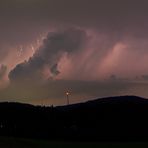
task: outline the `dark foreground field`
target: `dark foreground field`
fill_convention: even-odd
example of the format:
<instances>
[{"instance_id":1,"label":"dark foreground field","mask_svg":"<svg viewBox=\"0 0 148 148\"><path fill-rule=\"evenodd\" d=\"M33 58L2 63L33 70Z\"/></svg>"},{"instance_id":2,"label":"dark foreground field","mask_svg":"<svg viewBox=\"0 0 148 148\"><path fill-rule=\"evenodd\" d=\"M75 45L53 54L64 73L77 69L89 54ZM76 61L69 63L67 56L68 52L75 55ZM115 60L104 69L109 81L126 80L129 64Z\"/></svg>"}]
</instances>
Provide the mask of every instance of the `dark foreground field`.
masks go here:
<instances>
[{"instance_id":1,"label":"dark foreground field","mask_svg":"<svg viewBox=\"0 0 148 148\"><path fill-rule=\"evenodd\" d=\"M0 148L84 148L117 148L139 148L148 147L148 143L131 143L133 142L127 143L113 143L109 142L109 143L102 142L98 143L90 142L72 142L54 141L50 141L38 140L34 140L24 139L16 138L0 137Z\"/></svg>"}]
</instances>

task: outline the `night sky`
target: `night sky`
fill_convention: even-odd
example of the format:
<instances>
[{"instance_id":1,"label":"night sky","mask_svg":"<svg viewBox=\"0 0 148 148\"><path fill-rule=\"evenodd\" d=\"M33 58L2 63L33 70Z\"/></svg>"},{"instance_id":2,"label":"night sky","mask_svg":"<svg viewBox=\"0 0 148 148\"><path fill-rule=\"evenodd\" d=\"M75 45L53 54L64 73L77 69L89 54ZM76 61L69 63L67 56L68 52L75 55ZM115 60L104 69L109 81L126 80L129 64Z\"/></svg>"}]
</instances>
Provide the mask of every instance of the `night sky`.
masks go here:
<instances>
[{"instance_id":1,"label":"night sky","mask_svg":"<svg viewBox=\"0 0 148 148\"><path fill-rule=\"evenodd\" d=\"M70 102L74 103L102 97L120 95L136 95L148 98L148 11L148 0L10 0L0 0L0 101L9 101L22 102L34 104L55 105L62 105L66 103L66 99L65 92L70 91Z\"/></svg>"}]
</instances>

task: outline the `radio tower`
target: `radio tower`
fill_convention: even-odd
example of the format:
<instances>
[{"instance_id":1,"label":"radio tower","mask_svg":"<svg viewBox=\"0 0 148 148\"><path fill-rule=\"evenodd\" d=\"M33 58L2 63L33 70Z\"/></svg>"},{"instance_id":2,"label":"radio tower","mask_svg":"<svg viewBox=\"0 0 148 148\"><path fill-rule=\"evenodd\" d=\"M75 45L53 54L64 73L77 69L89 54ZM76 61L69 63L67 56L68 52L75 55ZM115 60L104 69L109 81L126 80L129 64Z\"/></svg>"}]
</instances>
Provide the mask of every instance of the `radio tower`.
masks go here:
<instances>
[{"instance_id":1,"label":"radio tower","mask_svg":"<svg viewBox=\"0 0 148 148\"><path fill-rule=\"evenodd\" d=\"M66 92L67 101L67 105L69 105L69 99L70 93L68 92Z\"/></svg>"}]
</instances>

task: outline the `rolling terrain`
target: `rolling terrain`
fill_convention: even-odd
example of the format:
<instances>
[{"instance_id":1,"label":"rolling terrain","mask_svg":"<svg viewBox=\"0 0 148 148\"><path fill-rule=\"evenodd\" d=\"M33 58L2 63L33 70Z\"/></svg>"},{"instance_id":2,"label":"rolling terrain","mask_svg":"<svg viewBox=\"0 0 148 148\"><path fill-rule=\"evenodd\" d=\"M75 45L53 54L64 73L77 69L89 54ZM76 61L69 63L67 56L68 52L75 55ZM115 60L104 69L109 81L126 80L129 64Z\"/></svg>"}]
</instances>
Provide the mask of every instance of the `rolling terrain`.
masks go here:
<instances>
[{"instance_id":1,"label":"rolling terrain","mask_svg":"<svg viewBox=\"0 0 148 148\"><path fill-rule=\"evenodd\" d=\"M121 96L119 97L113 97L98 99L82 103L65 106L49 107L33 106L33 105L17 103L7 103L9 102L0 103L0 136L20 137L25 138L42 139L55 140L78 141L140 141L148 141L148 100L146 99L134 96Z\"/></svg>"}]
</instances>

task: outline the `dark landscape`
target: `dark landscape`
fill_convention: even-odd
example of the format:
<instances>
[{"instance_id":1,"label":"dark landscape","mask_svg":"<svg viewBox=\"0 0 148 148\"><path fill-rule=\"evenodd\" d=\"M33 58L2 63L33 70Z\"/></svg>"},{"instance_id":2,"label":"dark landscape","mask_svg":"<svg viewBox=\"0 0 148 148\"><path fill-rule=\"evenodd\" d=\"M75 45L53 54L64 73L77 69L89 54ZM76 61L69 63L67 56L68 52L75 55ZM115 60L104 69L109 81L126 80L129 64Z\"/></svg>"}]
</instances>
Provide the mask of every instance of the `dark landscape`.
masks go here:
<instances>
[{"instance_id":1,"label":"dark landscape","mask_svg":"<svg viewBox=\"0 0 148 148\"><path fill-rule=\"evenodd\" d=\"M148 122L147 118L148 112L148 100L146 99L134 96L121 96L119 97L114 97L99 99L82 103L71 105L66 106L50 107L33 106L33 105L17 103L0 103L0 136L11 137L18 137L32 139L43 139L53 141L64 141L97 142L126 142L130 141L137 142L148 142Z\"/></svg>"}]
</instances>

